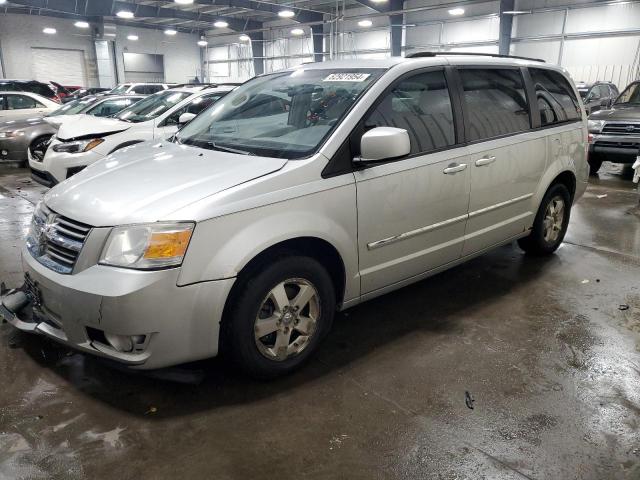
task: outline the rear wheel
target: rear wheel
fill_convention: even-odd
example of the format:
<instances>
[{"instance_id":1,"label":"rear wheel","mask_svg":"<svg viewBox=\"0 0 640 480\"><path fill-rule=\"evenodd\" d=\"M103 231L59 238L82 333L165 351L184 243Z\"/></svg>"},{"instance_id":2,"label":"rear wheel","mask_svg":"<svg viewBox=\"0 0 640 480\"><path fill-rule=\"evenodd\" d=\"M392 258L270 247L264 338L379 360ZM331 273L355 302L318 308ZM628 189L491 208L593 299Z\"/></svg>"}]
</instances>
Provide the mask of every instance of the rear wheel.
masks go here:
<instances>
[{"instance_id":1,"label":"rear wheel","mask_svg":"<svg viewBox=\"0 0 640 480\"><path fill-rule=\"evenodd\" d=\"M241 369L253 377L262 378L272 378L286 374L298 368L316 349L330 328L335 310L335 291L330 276L321 264L311 257L293 255L280 258L248 278L240 279L223 324L223 349Z\"/></svg>"},{"instance_id":2,"label":"rear wheel","mask_svg":"<svg viewBox=\"0 0 640 480\"><path fill-rule=\"evenodd\" d=\"M567 187L563 184L558 183L551 186L545 195L541 203L535 219L532 230L529 236L521 239L518 242L521 248L526 252L530 254L539 255L551 254L557 249L562 242L566 233L570 217L571 203L571 196Z\"/></svg>"}]
</instances>

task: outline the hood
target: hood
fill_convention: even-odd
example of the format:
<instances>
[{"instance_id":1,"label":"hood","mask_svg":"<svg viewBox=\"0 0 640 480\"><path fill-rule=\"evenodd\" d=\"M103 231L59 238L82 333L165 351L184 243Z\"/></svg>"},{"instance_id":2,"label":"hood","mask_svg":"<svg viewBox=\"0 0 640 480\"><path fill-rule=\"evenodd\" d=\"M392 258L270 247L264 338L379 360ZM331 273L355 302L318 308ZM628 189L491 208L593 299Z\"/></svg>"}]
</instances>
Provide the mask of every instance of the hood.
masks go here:
<instances>
[{"instance_id":1,"label":"hood","mask_svg":"<svg viewBox=\"0 0 640 480\"><path fill-rule=\"evenodd\" d=\"M43 117L43 120L50 125L56 128L58 128L64 123L77 121L80 118L84 118L83 114L73 114L71 115L60 115L45 117Z\"/></svg>"},{"instance_id":2,"label":"hood","mask_svg":"<svg viewBox=\"0 0 640 480\"><path fill-rule=\"evenodd\" d=\"M588 119L593 120L630 121L640 121L640 105L626 105L614 105L612 109L606 110L600 110L590 115Z\"/></svg>"},{"instance_id":3,"label":"hood","mask_svg":"<svg viewBox=\"0 0 640 480\"><path fill-rule=\"evenodd\" d=\"M152 222L167 219L171 213L192 203L238 185L279 170L286 164L287 160L261 157L207 150L165 142L154 143L145 142L118 151L99 161L50 190L44 197L46 204L55 211L78 221L95 226L111 226L135 223Z\"/></svg>"},{"instance_id":4,"label":"hood","mask_svg":"<svg viewBox=\"0 0 640 480\"><path fill-rule=\"evenodd\" d=\"M102 134L119 132L129 129L133 124L112 118L96 117L84 114L72 115L73 118L68 121L62 121L57 137L64 140L75 138L98 136Z\"/></svg>"},{"instance_id":5,"label":"hood","mask_svg":"<svg viewBox=\"0 0 640 480\"><path fill-rule=\"evenodd\" d=\"M0 131L10 131L27 128L36 125L41 124L43 120L41 117L33 117L35 118L10 120L0 121Z\"/></svg>"}]
</instances>

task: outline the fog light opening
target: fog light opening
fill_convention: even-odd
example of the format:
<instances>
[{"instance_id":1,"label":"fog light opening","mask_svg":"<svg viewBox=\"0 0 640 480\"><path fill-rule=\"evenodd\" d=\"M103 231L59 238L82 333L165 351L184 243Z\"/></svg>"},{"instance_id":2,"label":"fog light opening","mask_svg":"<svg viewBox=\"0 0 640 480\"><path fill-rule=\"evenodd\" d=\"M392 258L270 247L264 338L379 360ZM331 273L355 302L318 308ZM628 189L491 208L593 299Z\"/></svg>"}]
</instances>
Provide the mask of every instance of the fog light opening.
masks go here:
<instances>
[{"instance_id":1,"label":"fog light opening","mask_svg":"<svg viewBox=\"0 0 640 480\"><path fill-rule=\"evenodd\" d=\"M127 335L120 335L104 332L104 335L110 346L119 352L126 353L140 352L145 350L147 341L147 335L135 335L131 336Z\"/></svg>"}]
</instances>

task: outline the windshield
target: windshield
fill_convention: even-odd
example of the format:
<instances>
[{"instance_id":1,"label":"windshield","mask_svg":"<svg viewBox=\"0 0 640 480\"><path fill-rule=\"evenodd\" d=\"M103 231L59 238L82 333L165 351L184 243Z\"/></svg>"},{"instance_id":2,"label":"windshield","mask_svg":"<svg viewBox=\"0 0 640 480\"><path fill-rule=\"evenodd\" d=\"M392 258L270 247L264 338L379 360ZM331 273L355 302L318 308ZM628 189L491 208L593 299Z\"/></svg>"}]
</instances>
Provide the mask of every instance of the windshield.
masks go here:
<instances>
[{"instance_id":1,"label":"windshield","mask_svg":"<svg viewBox=\"0 0 640 480\"><path fill-rule=\"evenodd\" d=\"M86 114L99 117L109 117L114 115L129 106L140 100L140 97L132 97L128 98L110 99L98 103L92 106L85 111Z\"/></svg>"},{"instance_id":2,"label":"windshield","mask_svg":"<svg viewBox=\"0 0 640 480\"><path fill-rule=\"evenodd\" d=\"M623 104L640 104L640 83L632 83L620 94L615 103L616 105Z\"/></svg>"},{"instance_id":3,"label":"windshield","mask_svg":"<svg viewBox=\"0 0 640 480\"><path fill-rule=\"evenodd\" d=\"M131 86L131 84L122 84L117 86L110 91L110 93L115 94L121 94L126 93L126 92Z\"/></svg>"},{"instance_id":4,"label":"windshield","mask_svg":"<svg viewBox=\"0 0 640 480\"><path fill-rule=\"evenodd\" d=\"M383 74L383 69L345 69L337 70L300 68L292 72L288 71L259 77L235 89L186 125L176 136L176 142L205 148L289 159L304 158L313 153L336 127L366 89Z\"/></svg>"},{"instance_id":5,"label":"windshield","mask_svg":"<svg viewBox=\"0 0 640 480\"><path fill-rule=\"evenodd\" d=\"M152 120L161 115L174 106L193 94L188 92L176 92L168 90L150 96L119 112L115 117L124 121L136 123Z\"/></svg>"},{"instance_id":6,"label":"windshield","mask_svg":"<svg viewBox=\"0 0 640 480\"><path fill-rule=\"evenodd\" d=\"M83 97L83 98L71 101L65 104L59 108L50 113L48 116L69 115L80 113L90 105L96 101L96 97Z\"/></svg>"},{"instance_id":7,"label":"windshield","mask_svg":"<svg viewBox=\"0 0 640 480\"><path fill-rule=\"evenodd\" d=\"M578 88L578 91L582 99L585 99L588 93L589 93L589 89L585 88Z\"/></svg>"}]
</instances>

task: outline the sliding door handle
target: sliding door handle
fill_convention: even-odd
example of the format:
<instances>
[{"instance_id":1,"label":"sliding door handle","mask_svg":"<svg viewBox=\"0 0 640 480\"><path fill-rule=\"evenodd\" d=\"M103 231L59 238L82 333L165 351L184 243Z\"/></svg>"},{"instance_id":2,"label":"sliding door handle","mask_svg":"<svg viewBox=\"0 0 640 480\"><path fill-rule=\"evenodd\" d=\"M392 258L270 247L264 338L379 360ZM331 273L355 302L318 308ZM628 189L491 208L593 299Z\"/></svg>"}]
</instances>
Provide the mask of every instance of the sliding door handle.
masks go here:
<instances>
[{"instance_id":1,"label":"sliding door handle","mask_svg":"<svg viewBox=\"0 0 640 480\"><path fill-rule=\"evenodd\" d=\"M492 156L487 156L482 158L475 161L475 165L479 167L491 164L492 163L496 160L496 156L490 155Z\"/></svg>"},{"instance_id":2,"label":"sliding door handle","mask_svg":"<svg viewBox=\"0 0 640 480\"><path fill-rule=\"evenodd\" d=\"M467 164L451 164L451 165L443 170L444 175L445 174L454 174L462 171L466 169L467 168Z\"/></svg>"}]
</instances>

